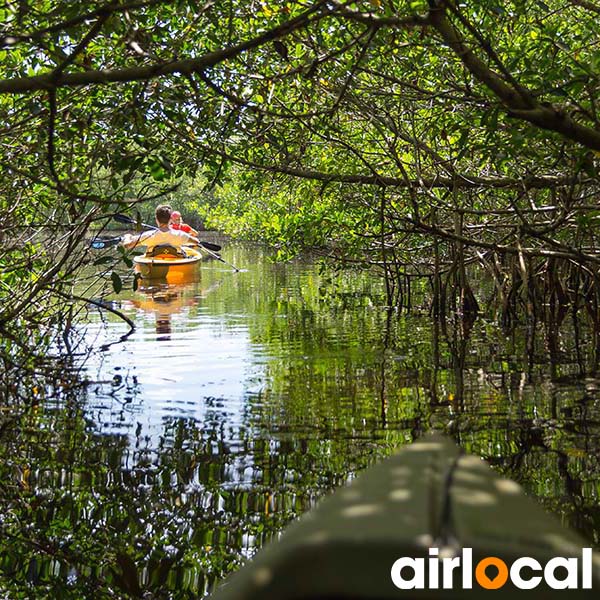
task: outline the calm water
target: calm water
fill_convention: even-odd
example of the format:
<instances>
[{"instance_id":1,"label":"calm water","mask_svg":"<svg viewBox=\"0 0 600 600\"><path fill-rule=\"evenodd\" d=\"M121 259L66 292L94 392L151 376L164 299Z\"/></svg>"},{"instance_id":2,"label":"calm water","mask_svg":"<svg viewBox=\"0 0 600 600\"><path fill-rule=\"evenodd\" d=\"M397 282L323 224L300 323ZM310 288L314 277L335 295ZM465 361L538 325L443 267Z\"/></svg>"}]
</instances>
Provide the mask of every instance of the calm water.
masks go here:
<instances>
[{"instance_id":1,"label":"calm water","mask_svg":"<svg viewBox=\"0 0 600 600\"><path fill-rule=\"evenodd\" d=\"M216 261L204 263L198 281L180 286L159 286L107 298L136 323L136 331L123 342L117 340L128 328L110 313L90 312L88 329L76 351L91 343L104 349L92 353L81 369L88 384L51 402L43 403L2 434L2 480L8 482L3 499L8 505L3 522L13 534L10 549L0 559L0 587L16 598L20 590L38 597L117 597L127 593L162 598L192 598L207 593L212 585L326 493L371 463L434 426L449 432L466 448L489 459L497 469L522 482L528 491L598 546L600 542L600 380L589 374L595 360L594 345L584 325L568 315L558 332L539 322L508 332L481 318L468 333L461 327L436 327L425 310L399 315L384 310L382 285L365 274L323 274L309 260L278 266L261 249L232 246L222 256L244 269L237 274Z\"/></svg>"}]
</instances>

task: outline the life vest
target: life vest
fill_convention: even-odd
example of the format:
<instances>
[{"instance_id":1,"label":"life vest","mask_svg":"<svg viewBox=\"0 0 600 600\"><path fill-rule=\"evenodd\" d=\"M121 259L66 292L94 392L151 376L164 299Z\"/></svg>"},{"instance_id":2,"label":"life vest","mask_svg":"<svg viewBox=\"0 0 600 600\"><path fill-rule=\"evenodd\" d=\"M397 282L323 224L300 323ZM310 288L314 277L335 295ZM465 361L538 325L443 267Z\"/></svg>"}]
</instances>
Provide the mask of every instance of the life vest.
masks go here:
<instances>
[{"instance_id":1,"label":"life vest","mask_svg":"<svg viewBox=\"0 0 600 600\"><path fill-rule=\"evenodd\" d=\"M169 225L171 229L184 231L186 233L190 233L191 231L191 227L185 223L177 224L174 223Z\"/></svg>"}]
</instances>

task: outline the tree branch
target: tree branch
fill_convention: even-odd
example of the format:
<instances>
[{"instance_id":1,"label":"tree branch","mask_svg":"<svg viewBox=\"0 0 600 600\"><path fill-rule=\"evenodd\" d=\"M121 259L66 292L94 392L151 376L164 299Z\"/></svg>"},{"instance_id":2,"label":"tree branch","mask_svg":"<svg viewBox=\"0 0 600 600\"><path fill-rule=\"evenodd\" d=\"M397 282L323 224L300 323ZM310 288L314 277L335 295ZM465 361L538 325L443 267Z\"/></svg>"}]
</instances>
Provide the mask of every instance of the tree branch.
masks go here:
<instances>
[{"instance_id":1,"label":"tree branch","mask_svg":"<svg viewBox=\"0 0 600 600\"><path fill-rule=\"evenodd\" d=\"M248 160L235 155L218 150L213 147L201 146L207 152L219 155L235 163L264 171L330 183L336 182L342 183L385 186L400 188L415 187L432 189L437 188L451 189L455 186L462 189L474 189L483 188L506 189L514 188L521 189L543 189L559 187L573 182L573 178L565 176L531 176L520 179L508 177L484 177L456 174L455 178L441 177L437 176L407 180L401 177L395 177L380 175L329 173L307 169L295 168L284 165L266 165Z\"/></svg>"},{"instance_id":2,"label":"tree branch","mask_svg":"<svg viewBox=\"0 0 600 600\"><path fill-rule=\"evenodd\" d=\"M594 12L600 15L600 6L593 3L587 0L570 0L571 4L581 7Z\"/></svg>"},{"instance_id":3,"label":"tree branch","mask_svg":"<svg viewBox=\"0 0 600 600\"><path fill-rule=\"evenodd\" d=\"M21 41L35 40L41 38L48 33L60 32L65 30L95 19L102 16L109 16L113 13L131 11L141 8L150 7L159 4L166 4L173 3L173 0L143 0L123 4L119 3L107 4L87 13L82 14L70 19L27 34L11 34L5 37L13 38L15 41L7 45L13 45Z\"/></svg>"},{"instance_id":4,"label":"tree branch","mask_svg":"<svg viewBox=\"0 0 600 600\"><path fill-rule=\"evenodd\" d=\"M539 103L531 92L522 86L517 89L509 85L494 71L487 66L466 44L459 32L448 20L443 3L436 3L435 7L430 11L430 21L432 25L439 33L446 44L457 56L471 74L501 100L511 116L527 121L543 129L556 132L567 138L593 150L600 150L600 131L580 124L570 117L563 108L551 105Z\"/></svg>"},{"instance_id":5,"label":"tree branch","mask_svg":"<svg viewBox=\"0 0 600 600\"><path fill-rule=\"evenodd\" d=\"M189 74L203 71L220 63L286 35L310 23L321 19L332 12L327 6L327 0L321 0L297 17L274 28L252 39L235 46L214 51L197 58L112 70L101 70L72 73L62 73L57 77L52 73L29 77L0 80L0 93L9 94L19 94L27 92L52 88L79 86L148 80L175 74Z\"/></svg>"}]
</instances>

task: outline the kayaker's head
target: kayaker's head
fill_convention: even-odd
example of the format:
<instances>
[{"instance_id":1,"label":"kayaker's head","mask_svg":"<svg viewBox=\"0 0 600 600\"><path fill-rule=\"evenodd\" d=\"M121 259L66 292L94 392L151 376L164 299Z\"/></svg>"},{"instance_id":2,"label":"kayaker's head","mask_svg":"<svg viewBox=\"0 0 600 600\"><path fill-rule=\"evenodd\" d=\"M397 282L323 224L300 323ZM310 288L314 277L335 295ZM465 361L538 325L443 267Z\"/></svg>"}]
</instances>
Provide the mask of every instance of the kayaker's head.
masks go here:
<instances>
[{"instance_id":1,"label":"kayaker's head","mask_svg":"<svg viewBox=\"0 0 600 600\"><path fill-rule=\"evenodd\" d=\"M159 227L168 227L171 215L172 210L169 205L158 205L155 210L155 216L156 222Z\"/></svg>"},{"instance_id":2,"label":"kayaker's head","mask_svg":"<svg viewBox=\"0 0 600 600\"><path fill-rule=\"evenodd\" d=\"M170 217L171 224L180 225L182 221L182 219L181 215L179 211L172 211Z\"/></svg>"}]
</instances>

